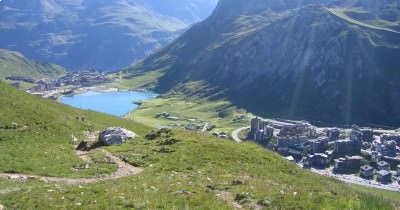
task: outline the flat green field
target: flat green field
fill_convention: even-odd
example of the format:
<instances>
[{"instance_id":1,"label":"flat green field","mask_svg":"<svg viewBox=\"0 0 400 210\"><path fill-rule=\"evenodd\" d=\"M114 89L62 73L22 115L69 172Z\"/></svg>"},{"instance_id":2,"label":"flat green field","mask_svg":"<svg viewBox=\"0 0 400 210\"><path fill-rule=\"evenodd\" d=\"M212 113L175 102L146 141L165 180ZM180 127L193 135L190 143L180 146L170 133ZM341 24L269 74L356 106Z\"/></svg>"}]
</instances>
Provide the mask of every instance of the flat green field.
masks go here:
<instances>
[{"instance_id":1,"label":"flat green field","mask_svg":"<svg viewBox=\"0 0 400 210\"><path fill-rule=\"evenodd\" d=\"M217 101L193 100L190 101L184 98L179 97L173 98L166 98L162 97L144 103L141 107L128 115L127 118L154 127L164 127L168 126L170 127L183 126L191 124L203 127L206 122L213 124L217 126L214 131L221 132L221 131L230 132L240 127L247 126L249 122L251 115L242 110L236 108L229 101ZM162 113L167 111L171 116L179 118L176 120L170 120L163 117L156 117L156 113ZM241 114L245 116L243 119L238 119Z\"/></svg>"}]
</instances>

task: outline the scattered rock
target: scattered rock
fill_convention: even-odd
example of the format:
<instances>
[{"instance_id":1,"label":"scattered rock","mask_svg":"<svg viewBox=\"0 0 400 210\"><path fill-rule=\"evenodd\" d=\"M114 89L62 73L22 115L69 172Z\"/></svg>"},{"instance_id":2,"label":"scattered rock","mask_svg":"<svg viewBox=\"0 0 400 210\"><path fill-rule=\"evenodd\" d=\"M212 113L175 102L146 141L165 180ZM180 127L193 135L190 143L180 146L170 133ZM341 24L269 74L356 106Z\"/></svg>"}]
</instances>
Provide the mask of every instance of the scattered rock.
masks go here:
<instances>
[{"instance_id":1,"label":"scattered rock","mask_svg":"<svg viewBox=\"0 0 400 210\"><path fill-rule=\"evenodd\" d=\"M11 122L13 123L11 124L13 129L17 129L18 125L19 124L15 122Z\"/></svg>"},{"instance_id":2,"label":"scattered rock","mask_svg":"<svg viewBox=\"0 0 400 210\"><path fill-rule=\"evenodd\" d=\"M211 185L207 186L206 185L206 189L214 191L215 190L216 190L218 189L214 186L209 186Z\"/></svg>"},{"instance_id":3,"label":"scattered rock","mask_svg":"<svg viewBox=\"0 0 400 210\"><path fill-rule=\"evenodd\" d=\"M132 139L136 137L137 136L134 132L127 130L123 128L117 127L110 127L100 133L99 138L104 144L108 146L116 144L120 144L124 143L127 139Z\"/></svg>"},{"instance_id":4,"label":"scattered rock","mask_svg":"<svg viewBox=\"0 0 400 210\"><path fill-rule=\"evenodd\" d=\"M4 206L0 204L0 210L4 210L6 208Z\"/></svg>"},{"instance_id":5,"label":"scattered rock","mask_svg":"<svg viewBox=\"0 0 400 210\"><path fill-rule=\"evenodd\" d=\"M172 153L176 151L168 148L162 148L162 150L161 148L159 152L162 153L166 154L167 153Z\"/></svg>"},{"instance_id":6,"label":"scattered rock","mask_svg":"<svg viewBox=\"0 0 400 210\"><path fill-rule=\"evenodd\" d=\"M29 179L28 178L27 176L14 175L12 175L7 178L13 181L20 182L25 182Z\"/></svg>"},{"instance_id":7,"label":"scattered rock","mask_svg":"<svg viewBox=\"0 0 400 210\"><path fill-rule=\"evenodd\" d=\"M251 197L249 193L240 193L236 194L236 195L234 200L240 204L244 204L250 202L251 202L251 198L250 200Z\"/></svg>"},{"instance_id":8,"label":"scattered rock","mask_svg":"<svg viewBox=\"0 0 400 210\"><path fill-rule=\"evenodd\" d=\"M173 138L166 138L165 140L158 142L158 145L172 145L178 142L178 140Z\"/></svg>"},{"instance_id":9,"label":"scattered rock","mask_svg":"<svg viewBox=\"0 0 400 210\"><path fill-rule=\"evenodd\" d=\"M71 135L72 141L74 142L78 142L78 139L73 135Z\"/></svg>"},{"instance_id":10,"label":"scattered rock","mask_svg":"<svg viewBox=\"0 0 400 210\"><path fill-rule=\"evenodd\" d=\"M89 150L88 149L88 142L86 141L81 141L77 147L76 146L76 150L85 151Z\"/></svg>"},{"instance_id":11,"label":"scattered rock","mask_svg":"<svg viewBox=\"0 0 400 210\"><path fill-rule=\"evenodd\" d=\"M45 178L43 177L39 179L41 180L39 181L42 181L46 183L50 182Z\"/></svg>"},{"instance_id":12,"label":"scattered rock","mask_svg":"<svg viewBox=\"0 0 400 210\"><path fill-rule=\"evenodd\" d=\"M76 116L77 121L78 120L85 121L86 117L84 116Z\"/></svg>"},{"instance_id":13,"label":"scattered rock","mask_svg":"<svg viewBox=\"0 0 400 210\"><path fill-rule=\"evenodd\" d=\"M182 190L174 192L174 194L180 194L191 195L196 193L194 192L192 192L184 190Z\"/></svg>"},{"instance_id":14,"label":"scattered rock","mask_svg":"<svg viewBox=\"0 0 400 210\"><path fill-rule=\"evenodd\" d=\"M232 183L234 185L242 185L243 183L241 180L237 179L235 180L233 180Z\"/></svg>"},{"instance_id":15,"label":"scattered rock","mask_svg":"<svg viewBox=\"0 0 400 210\"><path fill-rule=\"evenodd\" d=\"M266 207L271 206L271 201L270 201L267 199L261 199L263 200L259 200L257 203L258 205Z\"/></svg>"},{"instance_id":16,"label":"scattered rock","mask_svg":"<svg viewBox=\"0 0 400 210\"><path fill-rule=\"evenodd\" d=\"M157 130L154 130L151 131L147 134L146 134L145 138L149 140L153 140L160 137L164 135L166 138L170 138L172 133L171 129L163 128L156 131Z\"/></svg>"}]
</instances>

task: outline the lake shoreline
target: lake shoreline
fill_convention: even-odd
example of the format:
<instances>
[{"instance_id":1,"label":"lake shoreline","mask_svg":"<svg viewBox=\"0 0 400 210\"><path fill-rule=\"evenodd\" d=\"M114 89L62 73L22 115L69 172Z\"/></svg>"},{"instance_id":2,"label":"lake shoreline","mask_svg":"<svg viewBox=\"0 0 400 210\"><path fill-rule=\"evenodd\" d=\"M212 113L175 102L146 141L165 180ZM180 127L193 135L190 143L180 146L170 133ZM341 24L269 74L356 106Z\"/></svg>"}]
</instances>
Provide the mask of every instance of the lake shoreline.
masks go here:
<instances>
[{"instance_id":1,"label":"lake shoreline","mask_svg":"<svg viewBox=\"0 0 400 210\"><path fill-rule=\"evenodd\" d=\"M59 97L57 101L64 104L77 108L87 110L91 110L112 115L123 118L125 117L140 107L139 101L142 103L149 100L156 98L159 94L149 91L142 91L123 90L115 88L95 87L91 87L89 88L82 88L72 94Z\"/></svg>"}]
</instances>

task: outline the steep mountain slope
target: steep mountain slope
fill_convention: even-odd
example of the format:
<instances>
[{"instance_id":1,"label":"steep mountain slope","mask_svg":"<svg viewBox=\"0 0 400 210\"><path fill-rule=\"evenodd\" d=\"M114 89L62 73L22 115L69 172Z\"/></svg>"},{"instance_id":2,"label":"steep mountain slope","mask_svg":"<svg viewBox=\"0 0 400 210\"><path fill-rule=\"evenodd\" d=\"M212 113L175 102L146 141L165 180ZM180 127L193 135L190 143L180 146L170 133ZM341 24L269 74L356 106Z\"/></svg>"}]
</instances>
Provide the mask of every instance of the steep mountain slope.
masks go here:
<instances>
[{"instance_id":1,"label":"steep mountain slope","mask_svg":"<svg viewBox=\"0 0 400 210\"><path fill-rule=\"evenodd\" d=\"M20 53L3 49L0 49L0 79L4 79L8 76L25 76L34 78L39 79L45 78L49 78L62 75L68 73L63 67L53 64L46 63L44 62L40 62L34 61L25 57Z\"/></svg>"},{"instance_id":2,"label":"steep mountain slope","mask_svg":"<svg viewBox=\"0 0 400 210\"><path fill-rule=\"evenodd\" d=\"M18 51L32 58L60 64L70 69L77 70L88 68L99 68L103 70L115 70L126 66L136 60L141 58L158 48L167 44L180 34L191 24L207 17L215 6L215 0L200 0L180 1L176 0L174 4L168 4L161 0L146 1L142 0L118 0L114 1L82 0L67 1L63 0L2 0L0 6L0 47ZM183 15L183 10L192 15ZM178 3L182 7L171 7Z\"/></svg>"},{"instance_id":3,"label":"steep mountain slope","mask_svg":"<svg viewBox=\"0 0 400 210\"><path fill-rule=\"evenodd\" d=\"M345 0L331 1L271 0L265 1L221 0L213 14L206 20L196 25L167 47L132 66L128 70L135 73L156 71L162 73L156 84L159 91L179 90L190 95L212 96L210 99L227 98L242 107L260 115L298 118L335 123L345 123L378 124L398 126L400 119L400 87L398 82L400 61L400 34L398 30L400 23L400 1ZM186 88L194 82L200 84L199 88Z\"/></svg>"},{"instance_id":4,"label":"steep mountain slope","mask_svg":"<svg viewBox=\"0 0 400 210\"><path fill-rule=\"evenodd\" d=\"M150 129L135 122L93 112L74 109L53 101L31 96L8 86L0 81L0 146L3 150L0 154L0 172L19 173L71 178L101 176L116 169L109 158L102 156L99 150L105 149L122 158L128 163L143 168L143 172L138 175L115 180L100 181L90 184L73 185L66 183L54 183L50 180L24 180L20 183L17 178L5 179L0 178L0 204L11 209L117 209L121 208L148 209L180 209L184 208L197 209L269 208L286 209L392 209L399 205L396 201L391 201L359 192L340 182L308 172L281 157L253 144L247 143L239 144L229 141L222 141L206 135L174 130L164 134L152 140L143 138ZM84 132L92 133L110 126L121 126L134 131L141 136L124 144L91 150L89 153L95 161L84 169L75 169L85 164L74 152L73 136L81 140L86 139Z\"/></svg>"}]
</instances>

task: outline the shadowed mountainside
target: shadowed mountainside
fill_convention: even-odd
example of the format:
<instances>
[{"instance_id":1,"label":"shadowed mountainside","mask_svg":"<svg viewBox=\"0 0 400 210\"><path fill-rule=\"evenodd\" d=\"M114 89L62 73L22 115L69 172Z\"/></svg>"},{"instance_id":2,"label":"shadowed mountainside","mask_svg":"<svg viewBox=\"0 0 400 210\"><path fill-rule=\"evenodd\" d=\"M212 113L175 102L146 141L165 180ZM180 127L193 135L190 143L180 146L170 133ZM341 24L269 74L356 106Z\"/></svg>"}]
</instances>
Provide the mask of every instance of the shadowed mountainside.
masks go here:
<instances>
[{"instance_id":1,"label":"shadowed mountainside","mask_svg":"<svg viewBox=\"0 0 400 210\"><path fill-rule=\"evenodd\" d=\"M227 98L239 106L260 115L305 119L333 123L350 123L391 125L396 126L400 119L400 87L398 82L400 75L398 70L400 53L400 1L396 0L375 1L369 0L307 1L271 0L265 1L221 0L211 17L196 25L172 43L158 52L131 66L128 70L134 73L158 71L163 73L158 79L156 90L167 92L174 89L185 93L190 96L199 96L211 99ZM192 84L198 84L195 89Z\"/></svg>"}]
</instances>

